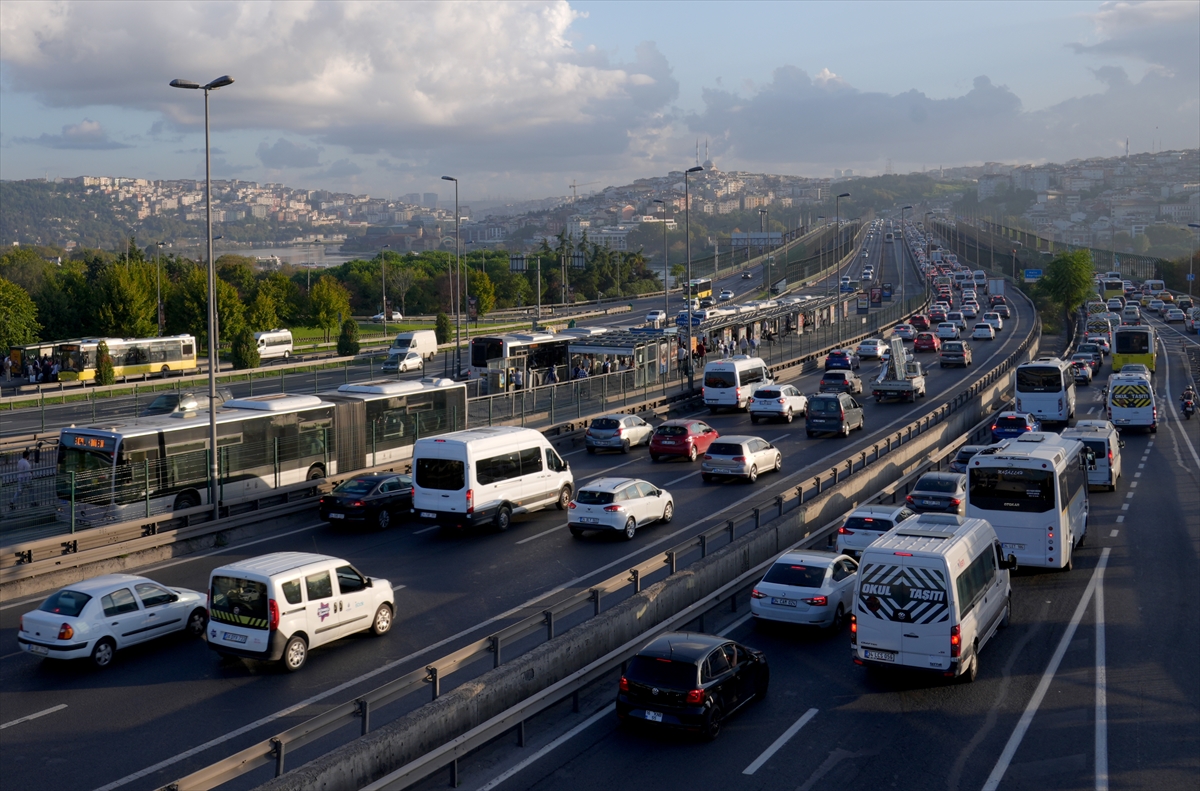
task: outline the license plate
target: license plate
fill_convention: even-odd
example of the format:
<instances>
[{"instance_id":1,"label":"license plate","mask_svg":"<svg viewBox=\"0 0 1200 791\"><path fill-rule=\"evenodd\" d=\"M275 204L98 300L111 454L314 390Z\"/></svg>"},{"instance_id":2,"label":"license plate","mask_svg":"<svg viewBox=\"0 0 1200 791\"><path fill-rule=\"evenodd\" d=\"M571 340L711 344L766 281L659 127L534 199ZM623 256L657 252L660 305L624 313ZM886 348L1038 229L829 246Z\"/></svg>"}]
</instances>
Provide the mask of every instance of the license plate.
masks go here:
<instances>
[{"instance_id":1,"label":"license plate","mask_svg":"<svg viewBox=\"0 0 1200 791\"><path fill-rule=\"evenodd\" d=\"M864 650L864 658L879 661L894 662L896 659L896 654L892 652L885 652L870 650Z\"/></svg>"},{"instance_id":2,"label":"license plate","mask_svg":"<svg viewBox=\"0 0 1200 791\"><path fill-rule=\"evenodd\" d=\"M646 720L654 722L662 722L663 714L659 712L649 711L645 711L644 716Z\"/></svg>"},{"instance_id":3,"label":"license plate","mask_svg":"<svg viewBox=\"0 0 1200 791\"><path fill-rule=\"evenodd\" d=\"M592 517L581 517L579 521L582 523L591 524L595 524L599 523L599 519Z\"/></svg>"},{"instance_id":4,"label":"license plate","mask_svg":"<svg viewBox=\"0 0 1200 791\"><path fill-rule=\"evenodd\" d=\"M935 506L939 504L938 501L934 500L927 499L923 499L920 501L922 505L931 506Z\"/></svg>"},{"instance_id":5,"label":"license plate","mask_svg":"<svg viewBox=\"0 0 1200 791\"><path fill-rule=\"evenodd\" d=\"M773 605L793 607L798 606L798 602L795 600L773 597L771 601Z\"/></svg>"},{"instance_id":6,"label":"license plate","mask_svg":"<svg viewBox=\"0 0 1200 791\"><path fill-rule=\"evenodd\" d=\"M330 519L344 519L345 515L341 513L330 513L329 516Z\"/></svg>"},{"instance_id":7,"label":"license plate","mask_svg":"<svg viewBox=\"0 0 1200 791\"><path fill-rule=\"evenodd\" d=\"M676 442L672 440L664 440L663 439L662 444L667 445L672 445L676 444Z\"/></svg>"},{"instance_id":8,"label":"license plate","mask_svg":"<svg viewBox=\"0 0 1200 791\"><path fill-rule=\"evenodd\" d=\"M431 519L436 518L436 514L431 512L420 512L420 516L423 518L429 518Z\"/></svg>"},{"instance_id":9,"label":"license plate","mask_svg":"<svg viewBox=\"0 0 1200 791\"><path fill-rule=\"evenodd\" d=\"M243 635L224 632L222 638L224 641L243 644L247 642L247 636Z\"/></svg>"},{"instance_id":10,"label":"license plate","mask_svg":"<svg viewBox=\"0 0 1200 791\"><path fill-rule=\"evenodd\" d=\"M1025 544L1009 543L1003 543L1002 546L1004 549L1025 550L1026 546Z\"/></svg>"},{"instance_id":11,"label":"license plate","mask_svg":"<svg viewBox=\"0 0 1200 791\"><path fill-rule=\"evenodd\" d=\"M49 651L48 647L39 645L29 644L28 648L29 652L35 654L45 656L49 655Z\"/></svg>"}]
</instances>

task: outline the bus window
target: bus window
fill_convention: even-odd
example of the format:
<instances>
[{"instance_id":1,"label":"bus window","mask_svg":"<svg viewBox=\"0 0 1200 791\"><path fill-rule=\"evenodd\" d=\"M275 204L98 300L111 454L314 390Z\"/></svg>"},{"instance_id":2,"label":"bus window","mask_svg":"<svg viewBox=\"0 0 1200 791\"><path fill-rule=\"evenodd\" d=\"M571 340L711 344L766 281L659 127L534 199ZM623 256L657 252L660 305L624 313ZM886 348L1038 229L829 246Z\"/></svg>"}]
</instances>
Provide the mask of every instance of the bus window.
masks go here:
<instances>
[{"instance_id":1,"label":"bus window","mask_svg":"<svg viewBox=\"0 0 1200 791\"><path fill-rule=\"evenodd\" d=\"M1041 393L1060 392L1063 388L1063 373L1058 367L1020 367L1017 371L1016 389L1020 392L1033 393Z\"/></svg>"}]
</instances>

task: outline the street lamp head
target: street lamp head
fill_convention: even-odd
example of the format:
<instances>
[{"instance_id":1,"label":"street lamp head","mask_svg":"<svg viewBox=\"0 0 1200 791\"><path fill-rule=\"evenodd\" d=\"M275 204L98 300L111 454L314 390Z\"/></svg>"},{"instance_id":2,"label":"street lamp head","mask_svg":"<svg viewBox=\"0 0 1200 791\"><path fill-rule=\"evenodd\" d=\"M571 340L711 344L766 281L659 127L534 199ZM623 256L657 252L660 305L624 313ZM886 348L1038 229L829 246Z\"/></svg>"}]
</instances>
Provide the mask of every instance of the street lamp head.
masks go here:
<instances>
[{"instance_id":1,"label":"street lamp head","mask_svg":"<svg viewBox=\"0 0 1200 791\"><path fill-rule=\"evenodd\" d=\"M212 81L205 86L204 86L206 90L215 90L230 85L234 83L234 79L228 75L224 75Z\"/></svg>"},{"instance_id":2,"label":"street lamp head","mask_svg":"<svg viewBox=\"0 0 1200 791\"><path fill-rule=\"evenodd\" d=\"M441 179L449 181L456 182L458 181L456 177L448 176L442 176Z\"/></svg>"},{"instance_id":3,"label":"street lamp head","mask_svg":"<svg viewBox=\"0 0 1200 791\"><path fill-rule=\"evenodd\" d=\"M837 196L838 198L845 197L849 197L850 193L848 191Z\"/></svg>"},{"instance_id":4,"label":"street lamp head","mask_svg":"<svg viewBox=\"0 0 1200 791\"><path fill-rule=\"evenodd\" d=\"M902 206L902 211L911 209L914 207L911 205L907 205L903 207Z\"/></svg>"},{"instance_id":5,"label":"street lamp head","mask_svg":"<svg viewBox=\"0 0 1200 791\"><path fill-rule=\"evenodd\" d=\"M200 89L200 84L191 81L179 79L174 79L169 83L170 87L189 89Z\"/></svg>"},{"instance_id":6,"label":"street lamp head","mask_svg":"<svg viewBox=\"0 0 1200 791\"><path fill-rule=\"evenodd\" d=\"M653 199L653 201L652 202L660 204L665 204L664 200L658 199Z\"/></svg>"},{"instance_id":7,"label":"street lamp head","mask_svg":"<svg viewBox=\"0 0 1200 791\"><path fill-rule=\"evenodd\" d=\"M685 173L691 173L703 171L703 166L695 166L685 171Z\"/></svg>"}]
</instances>

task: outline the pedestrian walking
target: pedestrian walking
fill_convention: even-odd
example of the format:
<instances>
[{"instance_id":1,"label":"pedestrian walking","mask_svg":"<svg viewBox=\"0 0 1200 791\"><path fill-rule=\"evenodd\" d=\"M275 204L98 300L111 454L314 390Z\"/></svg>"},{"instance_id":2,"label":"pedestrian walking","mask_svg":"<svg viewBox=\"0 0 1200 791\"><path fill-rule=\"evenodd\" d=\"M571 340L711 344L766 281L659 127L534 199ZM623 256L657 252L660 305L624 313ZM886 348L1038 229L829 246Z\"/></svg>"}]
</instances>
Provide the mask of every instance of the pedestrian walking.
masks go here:
<instances>
[{"instance_id":1,"label":"pedestrian walking","mask_svg":"<svg viewBox=\"0 0 1200 791\"><path fill-rule=\"evenodd\" d=\"M514 373L513 380L514 388L518 390L523 389L524 381L523 370L520 368L516 368Z\"/></svg>"},{"instance_id":2,"label":"pedestrian walking","mask_svg":"<svg viewBox=\"0 0 1200 791\"><path fill-rule=\"evenodd\" d=\"M549 384L554 384L558 383L558 378L556 372L555 366L550 366L547 372L546 381Z\"/></svg>"},{"instance_id":3,"label":"pedestrian walking","mask_svg":"<svg viewBox=\"0 0 1200 791\"><path fill-rule=\"evenodd\" d=\"M11 510L16 510L19 500L21 500L24 491L30 487L32 482L32 466L30 462L30 451L27 449L22 452L22 457L18 460L16 478L16 490L9 504ZM32 506L37 507L38 503L34 501Z\"/></svg>"},{"instance_id":4,"label":"pedestrian walking","mask_svg":"<svg viewBox=\"0 0 1200 791\"><path fill-rule=\"evenodd\" d=\"M747 339L744 335L740 340L740 350L743 355L747 354L749 349L749 344Z\"/></svg>"}]
</instances>

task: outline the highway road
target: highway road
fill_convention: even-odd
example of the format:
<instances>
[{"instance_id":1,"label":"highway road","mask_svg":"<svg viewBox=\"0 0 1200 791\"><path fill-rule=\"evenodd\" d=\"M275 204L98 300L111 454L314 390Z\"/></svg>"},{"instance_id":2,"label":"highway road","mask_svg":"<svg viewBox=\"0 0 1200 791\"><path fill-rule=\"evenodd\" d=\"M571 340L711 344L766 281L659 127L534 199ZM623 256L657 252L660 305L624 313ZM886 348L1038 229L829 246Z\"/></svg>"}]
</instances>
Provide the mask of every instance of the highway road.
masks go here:
<instances>
[{"instance_id":1,"label":"highway road","mask_svg":"<svg viewBox=\"0 0 1200 791\"><path fill-rule=\"evenodd\" d=\"M0 654L0 707L6 727L0 730L0 748L9 760L5 779L15 787L44 787L45 771L52 770L57 789L150 788L166 783L314 715L326 704L347 700L539 608L537 602L605 578L772 496L925 412L1012 350L1031 317L1018 314L996 342L980 345L973 370L932 370L928 398L914 404L867 404L867 429L848 438L806 438L803 423L751 425L745 413L721 413L710 420L719 431L758 434L777 444L785 454L783 474L762 476L756 485L702 483L697 466L682 462L651 462L642 448L629 456L571 453L567 458L579 483L608 473L641 477L673 493L678 504L674 523L643 528L631 543L604 534L573 540L561 512L550 510L518 519L509 532L453 535L402 525L384 533L330 529L308 512L254 541L153 566L141 572L170 585L204 589L210 569L238 559L274 551L309 550L345 557L367 574L388 579L397 587L397 622L386 639L356 637L314 652L303 672L289 676L270 666L239 661L223 662L197 642L176 638L126 651L103 673L82 665L42 662L16 650L17 617L37 605L37 598L0 607L0 643L11 647ZM288 757L293 766L353 736L350 729ZM371 715L376 726L425 701L421 696ZM264 769L228 787L250 787L270 776ZM795 380L804 392L816 391L817 373Z\"/></svg>"}]
</instances>

